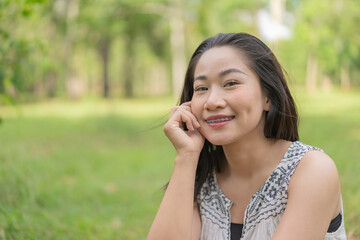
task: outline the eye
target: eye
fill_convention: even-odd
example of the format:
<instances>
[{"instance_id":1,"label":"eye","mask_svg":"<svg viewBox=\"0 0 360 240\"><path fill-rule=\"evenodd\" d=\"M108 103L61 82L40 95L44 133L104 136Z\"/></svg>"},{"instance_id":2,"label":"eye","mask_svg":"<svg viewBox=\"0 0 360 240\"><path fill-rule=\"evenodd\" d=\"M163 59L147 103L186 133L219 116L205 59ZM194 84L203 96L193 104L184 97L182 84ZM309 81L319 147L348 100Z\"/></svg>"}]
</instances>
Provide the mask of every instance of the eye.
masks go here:
<instances>
[{"instance_id":1,"label":"eye","mask_svg":"<svg viewBox=\"0 0 360 240\"><path fill-rule=\"evenodd\" d=\"M204 86L197 86L199 87L195 87L194 90L196 92L200 91L204 91L208 90L208 88Z\"/></svg>"},{"instance_id":2,"label":"eye","mask_svg":"<svg viewBox=\"0 0 360 240\"><path fill-rule=\"evenodd\" d=\"M229 87L239 84L238 82L234 80L230 80L230 81L225 82L224 87Z\"/></svg>"}]
</instances>

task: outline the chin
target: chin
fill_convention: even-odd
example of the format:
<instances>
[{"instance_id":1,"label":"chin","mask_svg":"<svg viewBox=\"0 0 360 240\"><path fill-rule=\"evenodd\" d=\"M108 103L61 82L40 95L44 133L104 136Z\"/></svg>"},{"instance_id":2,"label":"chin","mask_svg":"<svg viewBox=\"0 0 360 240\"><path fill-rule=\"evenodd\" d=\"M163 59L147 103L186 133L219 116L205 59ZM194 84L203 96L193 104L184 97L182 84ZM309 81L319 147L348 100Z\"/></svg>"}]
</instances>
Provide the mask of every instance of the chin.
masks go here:
<instances>
[{"instance_id":1,"label":"chin","mask_svg":"<svg viewBox=\"0 0 360 240\"><path fill-rule=\"evenodd\" d=\"M233 143L234 142L229 139L225 139L222 137L217 138L213 137L206 137L206 138L211 144L216 145L225 145Z\"/></svg>"},{"instance_id":2,"label":"chin","mask_svg":"<svg viewBox=\"0 0 360 240\"><path fill-rule=\"evenodd\" d=\"M206 131L201 131L201 130L205 130L201 128L200 133L204 136L206 140L210 142L211 144L216 145L225 145L229 144L233 142L230 138L224 136L224 134L217 133L213 133Z\"/></svg>"}]
</instances>

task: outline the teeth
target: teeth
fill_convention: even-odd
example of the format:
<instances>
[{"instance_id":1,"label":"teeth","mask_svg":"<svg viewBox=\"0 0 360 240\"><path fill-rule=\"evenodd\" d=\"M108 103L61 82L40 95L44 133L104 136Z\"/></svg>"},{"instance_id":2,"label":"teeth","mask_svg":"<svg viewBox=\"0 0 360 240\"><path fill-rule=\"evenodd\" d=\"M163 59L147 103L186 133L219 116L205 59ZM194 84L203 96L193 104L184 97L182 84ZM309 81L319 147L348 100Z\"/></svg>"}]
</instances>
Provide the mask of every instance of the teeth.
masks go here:
<instances>
[{"instance_id":1,"label":"teeth","mask_svg":"<svg viewBox=\"0 0 360 240\"><path fill-rule=\"evenodd\" d=\"M232 117L225 117L227 118L223 118L208 120L205 122L209 123L217 123L231 120L234 118Z\"/></svg>"}]
</instances>

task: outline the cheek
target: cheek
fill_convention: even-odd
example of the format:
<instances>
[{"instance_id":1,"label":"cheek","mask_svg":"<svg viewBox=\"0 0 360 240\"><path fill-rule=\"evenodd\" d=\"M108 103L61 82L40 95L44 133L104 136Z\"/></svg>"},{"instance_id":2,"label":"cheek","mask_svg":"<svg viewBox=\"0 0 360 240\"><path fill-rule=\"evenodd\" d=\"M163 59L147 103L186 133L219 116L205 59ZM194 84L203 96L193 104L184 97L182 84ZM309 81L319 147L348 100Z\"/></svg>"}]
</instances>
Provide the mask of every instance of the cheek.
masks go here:
<instances>
[{"instance_id":1,"label":"cheek","mask_svg":"<svg viewBox=\"0 0 360 240\"><path fill-rule=\"evenodd\" d=\"M237 106L241 106L242 109L250 107L254 103L255 97L253 92L246 89L243 90L236 93L231 96L231 102ZM252 104L250 104L251 102Z\"/></svg>"},{"instance_id":2,"label":"cheek","mask_svg":"<svg viewBox=\"0 0 360 240\"><path fill-rule=\"evenodd\" d=\"M240 94L239 93L236 97L238 101L246 102L250 102L254 104L258 102L261 102L263 99L264 98L261 91L259 87L255 86L249 86L245 89L242 90Z\"/></svg>"},{"instance_id":3,"label":"cheek","mask_svg":"<svg viewBox=\"0 0 360 240\"><path fill-rule=\"evenodd\" d=\"M191 110L192 112L199 121L199 117L200 119L202 115L203 106L204 106L202 102L197 98L193 98L191 102Z\"/></svg>"},{"instance_id":4,"label":"cheek","mask_svg":"<svg viewBox=\"0 0 360 240\"><path fill-rule=\"evenodd\" d=\"M249 114L253 114L255 112L260 112L260 108L262 113L263 108L262 99L263 99L262 94L257 91L253 91L255 90L249 88L247 89L231 96L232 101L232 107L239 110L241 112Z\"/></svg>"}]
</instances>

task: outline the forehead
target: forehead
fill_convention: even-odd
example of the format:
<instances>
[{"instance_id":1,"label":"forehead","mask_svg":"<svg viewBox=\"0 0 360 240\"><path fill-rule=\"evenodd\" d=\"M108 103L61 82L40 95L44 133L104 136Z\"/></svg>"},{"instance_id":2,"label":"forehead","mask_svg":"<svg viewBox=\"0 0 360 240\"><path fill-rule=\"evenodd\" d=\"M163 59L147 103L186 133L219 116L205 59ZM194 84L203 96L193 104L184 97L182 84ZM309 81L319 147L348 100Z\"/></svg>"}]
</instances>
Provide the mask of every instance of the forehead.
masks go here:
<instances>
[{"instance_id":1,"label":"forehead","mask_svg":"<svg viewBox=\"0 0 360 240\"><path fill-rule=\"evenodd\" d=\"M195 77L200 74L209 74L221 71L225 69L233 67L235 68L239 68L243 71L251 71L247 65L248 61L247 57L242 53L238 50L232 47L226 46L219 47L215 47L210 49L203 53L199 60L195 69L194 75Z\"/></svg>"}]
</instances>

